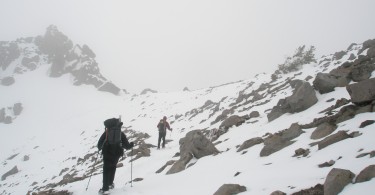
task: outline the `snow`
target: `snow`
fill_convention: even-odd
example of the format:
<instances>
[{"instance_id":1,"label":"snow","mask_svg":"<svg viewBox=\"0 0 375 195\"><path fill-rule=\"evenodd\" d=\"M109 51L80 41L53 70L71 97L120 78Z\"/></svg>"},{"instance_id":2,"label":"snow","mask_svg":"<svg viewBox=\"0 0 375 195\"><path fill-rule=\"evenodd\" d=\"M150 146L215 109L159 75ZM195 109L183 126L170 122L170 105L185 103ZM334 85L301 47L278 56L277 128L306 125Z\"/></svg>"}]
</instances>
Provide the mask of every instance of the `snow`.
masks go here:
<instances>
[{"instance_id":1,"label":"snow","mask_svg":"<svg viewBox=\"0 0 375 195\"><path fill-rule=\"evenodd\" d=\"M109 93L99 92L92 86L73 86L68 75L57 78L47 78L48 66L44 65L34 71L17 76L15 84L8 87L0 86L0 108L7 107L21 101L24 108L20 116L14 119L13 123L8 125L0 123L0 129L3 133L0 139L2 152L0 154L0 175L17 166L20 172L0 182L0 194L25 194L34 188L33 183L37 182L36 187L61 181L64 175L75 169L78 177L91 169L91 163L77 164L77 160L90 153L97 153L96 144L103 130L103 120L121 115L125 126L137 131L147 133L151 136L145 143L157 144L157 133L156 124L162 116L167 115L169 121L174 121L171 125L173 132L168 132L167 139L174 140L168 143L166 149L158 150L151 148L151 157L143 157L129 164L130 156L123 160L124 166L117 169L115 181L116 188L112 191L112 195L128 194L137 195L171 195L212 194L224 183L234 183L246 186L247 191L240 194L269 194L278 189L288 194L314 186L319 183L323 184L328 173L333 168L347 169L357 174L367 166L375 163L375 158L366 157L356 158L359 153L374 151L375 147L373 125L362 128L358 128L362 121L374 119L375 113L364 113L339 124L338 130L358 131L363 134L358 137L347 139L320 150L315 146L308 145L318 140L311 140L310 136L314 129L303 129L304 133L296 139L294 144L266 157L258 156L264 144L259 144L248 149L246 153L238 152L236 147L251 138L263 136L267 133L274 133L289 128L292 123L307 124L314 118L322 117L325 113L318 113L336 103L326 101L332 98L336 100L342 98L351 99L344 87L337 87L333 92L326 94L317 93L318 103L303 112L291 114L285 114L272 122L268 122L266 111L276 105L279 99L292 95L292 90L289 86L272 96L266 92L281 85L288 77L303 80L309 75L314 76L324 68L316 64L307 64L299 71L280 76L275 86L259 92L267 98L255 103L271 100L265 104L256 106L244 112L237 110L234 114L243 115L255 110L260 112L257 123L248 123L232 128L218 139L221 143L215 146L221 153L214 156L208 156L190 161L194 165L179 173L166 175L170 165L161 174L154 173L169 160L179 160L174 156L179 150L179 139L184 137L187 132L197 129L210 129L217 128L221 122L211 125L210 123L236 100L240 91L247 93L257 89L260 85L271 81L271 74L261 74L248 80L236 82L221 86L188 92L184 91L138 95L127 95L115 96ZM87 191L88 178L62 186L57 186L55 190L66 190L81 195L97 194L102 182L101 168L92 177ZM341 194L372 194L375 190L375 179L368 182L348 185ZM201 108L208 99L218 104L224 97L228 97L220 105L220 111L203 123L212 111L205 111L194 117L190 110ZM297 148L310 148L310 154L306 157L292 157ZM318 165L331 160L337 161L332 167L318 169ZM139 182L129 183L131 170L134 178L144 178ZM330 61L330 66L324 71L330 71L337 61ZM19 154L11 160L6 159L12 155ZM29 156L31 160L23 161L25 155ZM59 175L65 167L70 170ZM175 115L182 115L179 119L175 120ZM238 176L234 176L237 172L241 172Z\"/></svg>"}]
</instances>

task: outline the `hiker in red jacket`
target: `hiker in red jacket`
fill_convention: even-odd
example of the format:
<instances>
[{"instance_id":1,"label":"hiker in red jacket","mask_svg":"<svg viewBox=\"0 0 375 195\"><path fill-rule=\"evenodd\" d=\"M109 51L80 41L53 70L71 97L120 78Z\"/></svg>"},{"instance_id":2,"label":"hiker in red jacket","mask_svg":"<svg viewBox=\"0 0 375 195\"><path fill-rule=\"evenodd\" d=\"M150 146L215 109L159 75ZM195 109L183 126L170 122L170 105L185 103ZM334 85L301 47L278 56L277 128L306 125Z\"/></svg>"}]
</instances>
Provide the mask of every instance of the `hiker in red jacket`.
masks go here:
<instances>
[{"instance_id":1,"label":"hiker in red jacket","mask_svg":"<svg viewBox=\"0 0 375 195\"><path fill-rule=\"evenodd\" d=\"M158 130L159 130L158 145L157 149L160 149L160 143L162 138L163 140L162 147L165 148L165 144L166 130L167 129L171 131L173 130L170 127L169 123L167 121L167 117L165 116L164 115L163 119L160 120L157 126Z\"/></svg>"}]
</instances>

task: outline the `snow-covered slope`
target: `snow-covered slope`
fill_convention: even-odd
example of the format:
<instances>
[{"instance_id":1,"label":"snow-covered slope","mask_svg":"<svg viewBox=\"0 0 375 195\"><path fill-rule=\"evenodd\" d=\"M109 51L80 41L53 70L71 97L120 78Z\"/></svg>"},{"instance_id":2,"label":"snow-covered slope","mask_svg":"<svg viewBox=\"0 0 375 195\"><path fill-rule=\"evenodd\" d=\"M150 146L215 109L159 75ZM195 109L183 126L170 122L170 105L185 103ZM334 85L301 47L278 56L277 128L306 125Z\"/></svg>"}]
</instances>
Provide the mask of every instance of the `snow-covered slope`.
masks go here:
<instances>
[{"instance_id":1,"label":"snow-covered slope","mask_svg":"<svg viewBox=\"0 0 375 195\"><path fill-rule=\"evenodd\" d=\"M71 76L65 73L56 79L47 76L50 70L51 64L41 64L35 70L14 76L17 82L9 86L0 85L0 105L13 120L10 124L0 123L1 162L0 175L4 174L16 166L18 172L2 178L0 182L0 194L24 194L52 189L61 194L96 194L101 187L102 178L101 157L96 163L97 151L96 144L104 128L103 121L108 118L122 116L126 134L132 141L136 141L135 149L141 148L141 141L156 146L158 135L156 125L162 116L167 116L174 131L167 134L168 143L166 149L158 150L152 146L148 148L150 156L146 155L130 163L131 155L121 160L124 166L117 169L115 181L116 187L111 194L183 195L200 194L213 194L224 184L239 184L246 187L246 191L240 194L270 194L277 190L290 194L320 184L324 184L328 173L334 168L347 169L358 175L361 170L375 163L375 159L369 155L357 159L358 154L375 151L375 136L374 125L358 128L364 120L374 120L375 116L373 111L354 114L351 118L337 124L337 128L332 134L343 130L356 135L322 149L310 144L324 139L313 140L309 137L316 128L311 124L315 119L334 115L351 102L337 106L329 112L320 112L334 105L342 98L351 99L345 87L336 87L334 91L322 94L316 91L317 103L303 111L283 114L269 123L268 116L280 100L295 93L289 81L296 80L308 81L312 86L315 77L319 72L327 73L347 62L354 62L360 54L366 55L367 50L362 51L362 45L353 45L338 59L337 55L324 56L315 63L306 64L298 71L285 74L261 74L247 80L230 83L225 85L192 91L181 91L166 93L149 93L142 95L122 94L118 96L108 93L99 92L93 85L71 86ZM214 141L220 153L199 158L194 158L189 162L191 166L180 172L173 174L166 174L171 165L167 166L161 173L155 173L170 160L178 160L179 140L192 130L202 130L211 140L213 132L222 131L222 121L232 115L238 115L244 119L243 123L231 127ZM292 144L267 156L260 156L264 142L237 153L239 146L247 140L258 137L266 138L290 127L294 123L298 123L304 132L295 138ZM375 190L375 179L366 182L347 185L340 194L372 194ZM302 148L311 151L305 156L293 157L296 150ZM15 114L11 107L17 103L22 103L22 112ZM317 165L334 160L334 165L321 168ZM94 171L88 190L86 188L94 164ZM132 171L133 179L137 178L142 181L129 183ZM248 117L254 111L258 112L260 116ZM150 136L139 137L139 133L146 133ZM373 72L371 78L375 77Z\"/></svg>"}]
</instances>

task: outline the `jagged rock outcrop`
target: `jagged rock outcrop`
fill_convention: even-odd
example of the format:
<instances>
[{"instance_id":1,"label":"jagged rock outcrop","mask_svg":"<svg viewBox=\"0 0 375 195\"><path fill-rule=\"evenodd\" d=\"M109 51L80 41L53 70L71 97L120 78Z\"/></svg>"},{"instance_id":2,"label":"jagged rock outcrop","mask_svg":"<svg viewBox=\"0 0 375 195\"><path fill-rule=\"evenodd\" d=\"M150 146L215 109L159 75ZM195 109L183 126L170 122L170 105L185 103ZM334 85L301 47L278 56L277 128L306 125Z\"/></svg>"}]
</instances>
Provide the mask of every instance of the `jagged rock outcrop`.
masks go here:
<instances>
[{"instance_id":1,"label":"jagged rock outcrop","mask_svg":"<svg viewBox=\"0 0 375 195\"><path fill-rule=\"evenodd\" d=\"M365 104L367 104L374 100L375 100L375 78L371 78L373 79L369 79L359 82L360 83L355 83L348 86L347 85L347 90L351 97L351 101L356 104L360 105Z\"/></svg>"},{"instance_id":2,"label":"jagged rock outcrop","mask_svg":"<svg viewBox=\"0 0 375 195\"><path fill-rule=\"evenodd\" d=\"M271 112L267 115L269 123L285 113L294 113L303 111L307 109L313 105L318 101L315 91L311 85L307 82L305 82L300 80L297 80L290 82L291 86L295 89L292 95L284 99L280 99L276 106L274 106Z\"/></svg>"},{"instance_id":3,"label":"jagged rock outcrop","mask_svg":"<svg viewBox=\"0 0 375 195\"><path fill-rule=\"evenodd\" d=\"M245 186L242 186L238 184L224 184L213 194L216 195L229 195L238 194L242 192L245 192L247 190Z\"/></svg>"},{"instance_id":4,"label":"jagged rock outcrop","mask_svg":"<svg viewBox=\"0 0 375 195\"><path fill-rule=\"evenodd\" d=\"M65 74L69 74L72 75L73 85L92 85L99 90L112 93L116 95L120 94L120 89L101 74L97 63L95 59L96 55L87 45L74 45L73 43L68 37L58 30L56 26L52 25L47 28L46 33L42 36L38 36L35 38L21 38L14 42L0 42L0 60L1 68L4 70L10 67L15 70L7 71L17 74L22 74L29 71L32 71L43 65L51 65L48 73L50 77L59 77ZM0 78L3 85L10 85L14 83L14 79L13 75L5 75L5 78ZM21 56L20 63L14 65L16 66L8 66L14 61Z\"/></svg>"},{"instance_id":5,"label":"jagged rock outcrop","mask_svg":"<svg viewBox=\"0 0 375 195\"><path fill-rule=\"evenodd\" d=\"M353 178L355 177L355 174L348 170L333 168L328 174L325 181L324 186L324 195L336 195L340 193L344 188L347 184L351 183Z\"/></svg>"},{"instance_id":6,"label":"jagged rock outcrop","mask_svg":"<svg viewBox=\"0 0 375 195\"><path fill-rule=\"evenodd\" d=\"M176 162L175 162L171 168L167 173L167 174L171 174L179 172L185 169L186 166L189 161L194 157L198 159L203 157L206 156L219 153L219 152L216 148L203 134L200 130L195 130L188 132L185 137L180 139L179 144L180 142L180 159Z\"/></svg>"}]
</instances>

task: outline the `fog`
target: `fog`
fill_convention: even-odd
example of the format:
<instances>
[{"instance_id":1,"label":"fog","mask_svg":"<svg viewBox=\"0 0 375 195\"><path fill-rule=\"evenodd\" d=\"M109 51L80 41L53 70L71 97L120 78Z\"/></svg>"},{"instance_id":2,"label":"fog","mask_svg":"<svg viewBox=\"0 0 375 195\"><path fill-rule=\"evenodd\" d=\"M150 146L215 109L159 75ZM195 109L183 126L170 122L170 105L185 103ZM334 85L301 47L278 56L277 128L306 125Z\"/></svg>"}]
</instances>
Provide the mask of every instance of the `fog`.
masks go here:
<instances>
[{"instance_id":1,"label":"fog","mask_svg":"<svg viewBox=\"0 0 375 195\"><path fill-rule=\"evenodd\" d=\"M197 89L250 78L259 72L272 72L284 61L286 56L292 54L299 45L315 45L317 57L345 49L352 43L360 43L366 40L375 38L375 1L371 0L250 0L192 0L186 1L164 0L143 0L139 1L113 0L1 0L0 25L0 40L8 41L23 37L42 35L50 24L54 24L75 43L88 45L96 54L102 74L119 86L135 94L146 88L151 88L162 92L180 90L184 88Z\"/></svg>"}]
</instances>

